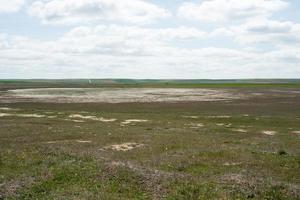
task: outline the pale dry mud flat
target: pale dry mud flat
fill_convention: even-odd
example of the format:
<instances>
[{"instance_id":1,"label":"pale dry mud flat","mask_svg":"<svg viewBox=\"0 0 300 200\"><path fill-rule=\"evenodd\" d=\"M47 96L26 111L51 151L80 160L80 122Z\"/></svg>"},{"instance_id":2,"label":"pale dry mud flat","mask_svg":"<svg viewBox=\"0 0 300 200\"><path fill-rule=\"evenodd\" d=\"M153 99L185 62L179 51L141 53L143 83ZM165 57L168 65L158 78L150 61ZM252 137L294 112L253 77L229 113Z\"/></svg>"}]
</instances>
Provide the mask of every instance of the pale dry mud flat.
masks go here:
<instances>
[{"instance_id":1,"label":"pale dry mud flat","mask_svg":"<svg viewBox=\"0 0 300 200\"><path fill-rule=\"evenodd\" d=\"M234 132L247 133L248 131L244 129L233 129Z\"/></svg>"},{"instance_id":2,"label":"pale dry mud flat","mask_svg":"<svg viewBox=\"0 0 300 200\"><path fill-rule=\"evenodd\" d=\"M107 122L113 122L117 120L118 119L111 118L111 119L100 117L102 118L99 118L95 116L85 116L78 114L73 114L68 116L71 118L80 119L87 119L96 121Z\"/></svg>"},{"instance_id":3,"label":"pale dry mud flat","mask_svg":"<svg viewBox=\"0 0 300 200\"><path fill-rule=\"evenodd\" d=\"M144 144L140 144L133 142L129 142L121 144L116 144L105 147L102 149L99 150L107 150L109 149L117 151L129 151L134 149L137 148L144 146Z\"/></svg>"},{"instance_id":4,"label":"pale dry mud flat","mask_svg":"<svg viewBox=\"0 0 300 200\"><path fill-rule=\"evenodd\" d=\"M294 131L291 133L300 134L300 131Z\"/></svg>"},{"instance_id":5,"label":"pale dry mud flat","mask_svg":"<svg viewBox=\"0 0 300 200\"><path fill-rule=\"evenodd\" d=\"M134 123L135 125L135 123L148 122L148 120L142 119L128 119L126 120L122 122L121 121L121 126L122 126Z\"/></svg>"},{"instance_id":6,"label":"pale dry mud flat","mask_svg":"<svg viewBox=\"0 0 300 200\"><path fill-rule=\"evenodd\" d=\"M0 117L21 117L36 118L41 118L46 117L45 115L33 114L18 114L4 113L0 113Z\"/></svg>"},{"instance_id":7,"label":"pale dry mud flat","mask_svg":"<svg viewBox=\"0 0 300 200\"><path fill-rule=\"evenodd\" d=\"M241 94L229 89L189 89L155 88L80 88L45 88L41 89L19 89L4 91L0 96L0 103L27 102L42 102L65 103L81 103L88 102L111 103L147 102L178 102L201 101L229 101L237 99L245 99L252 95L250 94Z\"/></svg>"},{"instance_id":8,"label":"pale dry mud flat","mask_svg":"<svg viewBox=\"0 0 300 200\"><path fill-rule=\"evenodd\" d=\"M266 135L273 136L278 133L276 131L272 131L266 130L261 132Z\"/></svg>"}]
</instances>

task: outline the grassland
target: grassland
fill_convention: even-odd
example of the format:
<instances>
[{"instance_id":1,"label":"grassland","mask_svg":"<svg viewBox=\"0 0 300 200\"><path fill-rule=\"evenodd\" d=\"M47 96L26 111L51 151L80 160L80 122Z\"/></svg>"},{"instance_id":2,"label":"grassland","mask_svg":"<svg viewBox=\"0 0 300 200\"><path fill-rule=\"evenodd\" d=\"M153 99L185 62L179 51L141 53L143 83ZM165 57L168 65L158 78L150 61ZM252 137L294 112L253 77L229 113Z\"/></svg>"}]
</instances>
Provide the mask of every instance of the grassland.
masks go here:
<instances>
[{"instance_id":1,"label":"grassland","mask_svg":"<svg viewBox=\"0 0 300 200\"><path fill-rule=\"evenodd\" d=\"M239 93L257 92L263 95L250 98L219 102L141 103L121 103L117 104L99 103L0 103L0 199L165 199L170 200L189 199L300 199L300 102L299 83L220 83L212 85L208 83L167 84L170 87L204 87L233 88ZM9 88L62 87L89 87L89 83L32 83L4 82L0 84L3 91ZM137 87L146 87L150 86L165 87L166 85L153 83L148 85L138 84ZM135 87L134 84L117 84L118 87ZM117 150L113 145L121 145L123 149ZM117 86L110 83L103 86ZM126 143L130 144L132 148L127 148ZM97 84L93 87L101 87Z\"/></svg>"},{"instance_id":2,"label":"grassland","mask_svg":"<svg viewBox=\"0 0 300 200\"><path fill-rule=\"evenodd\" d=\"M149 80L115 79L73 79L63 80L65 79L49 80L29 79L19 80L9 79L5 80L1 79L0 82L0 90L18 88L61 88L72 88L76 87L85 88L114 87L133 88L143 88L147 87L154 88L225 88L268 88L276 88L280 87L287 88L300 88L300 79L271 79L229 80L201 80L203 79L195 80Z\"/></svg>"}]
</instances>

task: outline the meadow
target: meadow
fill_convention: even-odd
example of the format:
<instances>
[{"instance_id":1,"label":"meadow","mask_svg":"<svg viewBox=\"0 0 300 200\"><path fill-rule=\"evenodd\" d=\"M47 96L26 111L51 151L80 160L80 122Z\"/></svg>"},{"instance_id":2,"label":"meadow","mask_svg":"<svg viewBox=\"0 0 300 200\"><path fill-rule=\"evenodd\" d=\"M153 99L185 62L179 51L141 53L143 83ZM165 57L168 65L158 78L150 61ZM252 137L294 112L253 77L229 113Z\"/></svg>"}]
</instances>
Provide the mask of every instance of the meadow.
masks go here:
<instances>
[{"instance_id":1,"label":"meadow","mask_svg":"<svg viewBox=\"0 0 300 200\"><path fill-rule=\"evenodd\" d=\"M269 200L278 199L300 199L300 84L298 80L280 81L223 81L219 82L201 81L175 81L93 80L62 80L58 81L34 80L2 80L0 84L0 199L140 199L194 200L223 199L264 199ZM211 90L230 94L228 98L217 100L190 99L178 101L186 95L167 94L177 97L161 101L130 101L107 102L103 101L69 101L67 96L60 97L60 101L22 96L17 100L8 92L15 89L32 89L35 88L70 88L104 88L110 91L126 91L133 88L138 89L152 88L151 95L156 95L155 88L173 89L186 88ZM164 93L158 99L164 98Z\"/></svg>"}]
</instances>

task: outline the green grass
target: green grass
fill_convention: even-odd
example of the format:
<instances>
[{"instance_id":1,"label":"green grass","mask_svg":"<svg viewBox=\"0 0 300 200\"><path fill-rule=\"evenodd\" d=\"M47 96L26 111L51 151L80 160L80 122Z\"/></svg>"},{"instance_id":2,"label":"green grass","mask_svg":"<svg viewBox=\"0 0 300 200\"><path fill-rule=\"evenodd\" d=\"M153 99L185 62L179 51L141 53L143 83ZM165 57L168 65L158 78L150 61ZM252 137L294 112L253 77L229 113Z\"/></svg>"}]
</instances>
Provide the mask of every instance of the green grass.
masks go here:
<instances>
[{"instance_id":1,"label":"green grass","mask_svg":"<svg viewBox=\"0 0 300 200\"><path fill-rule=\"evenodd\" d=\"M300 79L247 79L241 80L237 79L227 80L204 80L200 79L182 80L152 80L144 79L146 80L124 79L61 79L57 80L29 79L5 79L7 80L2 79L0 82L0 88L5 89L18 87L19 88L33 88L56 87L82 87L86 88L101 87L130 87L137 88L141 87L168 88L275 88L300 88Z\"/></svg>"}]
</instances>

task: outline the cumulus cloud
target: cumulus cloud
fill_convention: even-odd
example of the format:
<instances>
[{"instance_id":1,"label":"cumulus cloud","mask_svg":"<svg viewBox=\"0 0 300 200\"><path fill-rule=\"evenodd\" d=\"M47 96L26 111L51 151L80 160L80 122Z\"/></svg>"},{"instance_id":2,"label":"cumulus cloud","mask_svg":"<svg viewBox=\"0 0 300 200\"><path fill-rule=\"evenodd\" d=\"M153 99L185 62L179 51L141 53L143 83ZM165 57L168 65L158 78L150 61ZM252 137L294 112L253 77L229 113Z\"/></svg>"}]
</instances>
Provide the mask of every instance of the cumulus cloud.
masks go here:
<instances>
[{"instance_id":1,"label":"cumulus cloud","mask_svg":"<svg viewBox=\"0 0 300 200\"><path fill-rule=\"evenodd\" d=\"M74 28L56 40L46 42L18 36L10 37L10 39L5 41L7 49L18 49L28 51L34 51L38 52L38 55L43 52L50 55L58 54L86 56L93 55L100 55L120 57L133 56L131 57L150 56L156 56L169 53L172 41L183 42L187 40L200 39L205 38L205 33L195 28L183 27L162 29L152 28L143 28L135 26L109 25L99 25L94 27L83 26Z\"/></svg>"},{"instance_id":2,"label":"cumulus cloud","mask_svg":"<svg viewBox=\"0 0 300 200\"><path fill-rule=\"evenodd\" d=\"M236 37L239 42L246 43L251 43L268 42L273 44L286 45L291 45L291 44L295 45L299 44L300 40L300 25L292 22L283 22L271 20L263 20L265 21L252 22L241 26L237 32Z\"/></svg>"},{"instance_id":3,"label":"cumulus cloud","mask_svg":"<svg viewBox=\"0 0 300 200\"><path fill-rule=\"evenodd\" d=\"M20 34L0 34L0 78L30 78L256 78L277 77L286 78L299 77L300 71L300 25L297 21L279 20L275 16L269 17L274 13L288 6L287 0L204 0L197 3L185 3L178 9L178 15L183 18L218 22L208 26L204 25L202 30L196 23L185 24L177 18L171 18L169 26L158 21L170 16L170 11L144 0L28 0L28 13L39 19L45 24L73 24L64 29L58 26L52 28L59 31L62 35L52 37L50 32L45 40L41 37L25 37ZM43 32L38 28L31 33ZM235 20L233 24L225 20ZM159 23L147 24L157 21Z\"/></svg>"},{"instance_id":4,"label":"cumulus cloud","mask_svg":"<svg viewBox=\"0 0 300 200\"><path fill-rule=\"evenodd\" d=\"M175 70L170 70L170 63L174 61L174 57L180 60L185 60L182 58L184 53L170 45L171 40L186 40L190 39L201 38L203 33L197 29L185 27L162 29L141 28L134 26L101 25L94 27L78 27L71 30L56 40L47 41L36 40L24 37L12 36L6 39L7 46L0 51L0 73L3 77L5 74L3 70L10 71L4 66L9 66L15 73L26 74L24 71L30 72L33 76L42 76L46 74L48 78L52 76L56 77L63 76L73 77L79 74L84 77L128 77L133 76L137 77L156 76L166 75Z\"/></svg>"},{"instance_id":5,"label":"cumulus cloud","mask_svg":"<svg viewBox=\"0 0 300 200\"><path fill-rule=\"evenodd\" d=\"M270 21L264 20L266 21L258 21L246 24L245 28L247 32L257 34L277 34L286 33L290 32L293 27L293 23L289 22Z\"/></svg>"},{"instance_id":6,"label":"cumulus cloud","mask_svg":"<svg viewBox=\"0 0 300 200\"><path fill-rule=\"evenodd\" d=\"M28 11L30 15L37 17L42 20L43 23L50 24L67 24L88 23L100 21L118 21L130 23L137 23L139 24L150 23L158 19L169 17L171 15L169 11L154 4L141 0L124 0L120 1L116 0L58 0L40 1L40 0L34 2L30 7Z\"/></svg>"},{"instance_id":7,"label":"cumulus cloud","mask_svg":"<svg viewBox=\"0 0 300 200\"><path fill-rule=\"evenodd\" d=\"M261 20L249 21L240 25L235 26L216 29L211 35L225 35L234 37L237 42L241 44L252 44L267 43L274 46L280 46L280 47L284 45L288 47L293 46L299 46L300 42L300 24L289 21L280 21L263 19Z\"/></svg>"},{"instance_id":8,"label":"cumulus cloud","mask_svg":"<svg viewBox=\"0 0 300 200\"><path fill-rule=\"evenodd\" d=\"M1 34L0 32L0 49L4 48L6 45L6 35L5 34Z\"/></svg>"},{"instance_id":9,"label":"cumulus cloud","mask_svg":"<svg viewBox=\"0 0 300 200\"><path fill-rule=\"evenodd\" d=\"M282 0L205 0L198 3L189 2L187 3L183 3L178 10L178 16L188 19L206 21L215 21L213 22L228 20L239 20L256 17L266 17L271 15L275 12L283 9L287 7L288 3Z\"/></svg>"},{"instance_id":10,"label":"cumulus cloud","mask_svg":"<svg viewBox=\"0 0 300 200\"><path fill-rule=\"evenodd\" d=\"M74 51L83 51L91 53L96 53L126 55L130 54L138 56L139 55L150 55L156 51L160 51L165 48L167 43L176 40L187 40L200 39L205 37L205 33L195 28L184 27L160 29L144 28L133 26L107 25L100 25L95 27L81 27L75 28L68 32L60 41L64 43L68 43L68 48L73 48Z\"/></svg>"},{"instance_id":11,"label":"cumulus cloud","mask_svg":"<svg viewBox=\"0 0 300 200\"><path fill-rule=\"evenodd\" d=\"M61 37L55 40L48 41L36 40L29 38L17 36L9 36L4 39L6 44L0 51L0 73L2 77L10 73L19 74L24 77L24 74L30 74L31 78L74 78L79 76L83 78L103 78L108 77L115 78L119 77L128 78L223 78L233 78L270 77L274 71L279 72L287 76L293 77L297 71L294 66L299 64L299 48L295 48L293 52L288 48L262 53L258 51L245 49L237 49L209 47L190 48L182 47L186 45L173 45L181 42L202 40L206 40L206 34L201 31L194 28L184 27L164 29L150 28L143 28L134 26L106 25L101 25L94 27L84 26L75 28L66 33Z\"/></svg>"},{"instance_id":12,"label":"cumulus cloud","mask_svg":"<svg viewBox=\"0 0 300 200\"><path fill-rule=\"evenodd\" d=\"M0 0L0 13L7 13L16 12L20 10L20 8L24 5L25 1L23 0Z\"/></svg>"}]
</instances>

